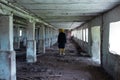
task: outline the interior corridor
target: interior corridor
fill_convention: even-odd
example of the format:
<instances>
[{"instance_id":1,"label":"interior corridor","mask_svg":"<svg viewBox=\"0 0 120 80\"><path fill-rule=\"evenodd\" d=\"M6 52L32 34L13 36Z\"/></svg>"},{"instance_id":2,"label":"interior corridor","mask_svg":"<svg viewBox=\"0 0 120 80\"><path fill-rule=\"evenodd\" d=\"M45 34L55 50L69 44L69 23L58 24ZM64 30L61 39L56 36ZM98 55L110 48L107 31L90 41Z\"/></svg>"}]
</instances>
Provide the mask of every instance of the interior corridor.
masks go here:
<instances>
[{"instance_id":1,"label":"interior corridor","mask_svg":"<svg viewBox=\"0 0 120 80\"><path fill-rule=\"evenodd\" d=\"M101 68L99 64L94 62L91 58L86 56L81 55L79 54L83 52L79 52L78 54L75 43L71 40L68 40L66 45L65 52L66 54L64 56L60 56L59 54L59 50L58 49L57 44L51 47L46 49L46 54L38 54L37 57L38 59L36 63L27 63L25 60L25 56L18 56L17 59L17 80L112 80L112 78ZM86 54L87 56L87 53L83 53Z\"/></svg>"},{"instance_id":2,"label":"interior corridor","mask_svg":"<svg viewBox=\"0 0 120 80\"><path fill-rule=\"evenodd\" d=\"M120 32L120 0L0 0L0 80L120 80L120 36L119 38ZM66 37L68 40L66 46L65 53L67 53L63 56L59 56L59 50L57 45L59 44L59 48L64 48L64 44L66 41ZM59 43L59 34L61 34L65 37L60 38L61 39L60 43L63 43L60 45ZM61 53L64 53L64 49L60 49Z\"/></svg>"}]
</instances>

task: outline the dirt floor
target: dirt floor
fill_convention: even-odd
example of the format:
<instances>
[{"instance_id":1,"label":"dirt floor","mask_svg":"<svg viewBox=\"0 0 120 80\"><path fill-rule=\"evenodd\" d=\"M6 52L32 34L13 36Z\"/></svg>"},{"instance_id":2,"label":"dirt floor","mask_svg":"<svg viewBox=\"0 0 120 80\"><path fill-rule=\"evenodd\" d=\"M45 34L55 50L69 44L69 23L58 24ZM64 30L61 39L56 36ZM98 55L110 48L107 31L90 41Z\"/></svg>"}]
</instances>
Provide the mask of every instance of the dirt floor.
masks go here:
<instances>
[{"instance_id":1,"label":"dirt floor","mask_svg":"<svg viewBox=\"0 0 120 80\"><path fill-rule=\"evenodd\" d=\"M17 80L114 80L106 73L105 73L103 69L99 67L99 65L91 60L89 57L84 57L77 54L77 52L76 48L69 40L66 45L66 55L64 56L60 56L59 53L57 46L57 45L52 46L51 48L47 48L46 50L46 54L43 55L39 54L38 54L37 58L37 62L35 63L26 63L25 59L26 58L22 56L18 57L17 58Z\"/></svg>"}]
</instances>

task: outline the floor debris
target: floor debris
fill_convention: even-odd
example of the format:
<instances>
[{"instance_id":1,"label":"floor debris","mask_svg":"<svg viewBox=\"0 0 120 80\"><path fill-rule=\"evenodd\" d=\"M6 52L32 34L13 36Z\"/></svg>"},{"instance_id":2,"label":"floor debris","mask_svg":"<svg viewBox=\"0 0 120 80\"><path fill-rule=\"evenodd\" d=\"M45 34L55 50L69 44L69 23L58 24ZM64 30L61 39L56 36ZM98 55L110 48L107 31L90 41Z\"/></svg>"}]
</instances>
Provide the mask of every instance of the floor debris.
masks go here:
<instances>
[{"instance_id":1,"label":"floor debris","mask_svg":"<svg viewBox=\"0 0 120 80\"><path fill-rule=\"evenodd\" d=\"M59 52L57 46L58 45L55 45L48 49L46 49L46 54L37 57L37 62L32 64L27 63L25 59L22 56L18 57L17 58L17 80L112 80L112 78L106 73L104 71L99 65L95 63L88 57L84 57L77 54L77 51L74 45L69 41L68 43L67 41L66 47L65 56L59 56Z\"/></svg>"}]
</instances>

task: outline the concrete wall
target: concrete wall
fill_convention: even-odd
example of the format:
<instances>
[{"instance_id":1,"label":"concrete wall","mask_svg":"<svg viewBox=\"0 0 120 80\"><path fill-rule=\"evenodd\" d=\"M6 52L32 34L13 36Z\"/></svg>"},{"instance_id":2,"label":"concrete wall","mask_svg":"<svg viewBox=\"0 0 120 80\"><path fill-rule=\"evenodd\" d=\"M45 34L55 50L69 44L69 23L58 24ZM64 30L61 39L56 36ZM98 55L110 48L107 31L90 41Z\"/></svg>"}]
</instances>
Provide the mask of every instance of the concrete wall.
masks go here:
<instances>
[{"instance_id":1,"label":"concrete wall","mask_svg":"<svg viewBox=\"0 0 120 80\"><path fill-rule=\"evenodd\" d=\"M76 31L75 34L72 36L75 38L72 38L76 41L74 42L77 42L82 49L83 50L89 54L91 56L92 56L91 53L91 47L90 49L91 43L91 36L90 29L91 31L90 26L90 25L91 24L88 23L84 24L84 25L77 29L78 33ZM79 31L83 29L86 29L84 28L88 28L88 42L82 40L83 38L83 35L79 34L81 33ZM80 39L80 35L82 38L82 39ZM82 32L82 34L83 34L83 33ZM77 34L77 35L76 36L76 34Z\"/></svg>"},{"instance_id":2,"label":"concrete wall","mask_svg":"<svg viewBox=\"0 0 120 80\"><path fill-rule=\"evenodd\" d=\"M88 50L89 52L88 47L89 49L88 44L88 43L81 40L76 37L72 38L76 41L74 42L77 42L81 48L83 50L88 53L89 53Z\"/></svg>"},{"instance_id":3,"label":"concrete wall","mask_svg":"<svg viewBox=\"0 0 120 80\"><path fill-rule=\"evenodd\" d=\"M102 17L100 16L87 23L80 27L80 30L86 28L88 28L88 42L86 42L82 40L81 40L76 37L74 39L81 47L82 49L88 53L89 53L90 56L94 55L92 54L91 53L92 40L91 37L91 28L96 26L100 26L101 28L102 24Z\"/></svg>"},{"instance_id":4,"label":"concrete wall","mask_svg":"<svg viewBox=\"0 0 120 80\"><path fill-rule=\"evenodd\" d=\"M88 52L92 55L94 54L91 54L92 39L91 36L91 28L95 26L100 26L101 30L101 64L104 69L111 75L113 76L115 80L120 80L120 76L119 78L120 72L120 57L119 55L115 55L109 52L109 27L111 26L109 26L111 22L115 22L120 21L120 6L117 7L110 11L106 13L103 13L105 14L99 16L87 23L84 25L88 24L90 26L86 26L89 28L89 40L88 45L84 44L84 42L79 40L76 38L74 38L76 42L78 42L81 47L86 47L86 49L89 45ZM81 27L85 27L83 26L85 25L81 26ZM84 49L85 51L85 48Z\"/></svg>"},{"instance_id":5,"label":"concrete wall","mask_svg":"<svg viewBox=\"0 0 120 80\"><path fill-rule=\"evenodd\" d=\"M89 34L91 34L89 36L90 39L89 40L90 43L89 43L89 47L90 47L89 49L90 49L90 53L91 53L92 58L94 61L97 61L99 64L102 63L100 62L100 40L101 38L100 38L100 30L102 26L102 16L96 17L96 18L89 22L89 29L90 29L90 31ZM100 39L99 38L100 38Z\"/></svg>"},{"instance_id":6,"label":"concrete wall","mask_svg":"<svg viewBox=\"0 0 120 80\"><path fill-rule=\"evenodd\" d=\"M102 52L103 56L102 57L103 61L102 59L103 65L103 66L107 72L109 72L116 80L120 80L120 76L119 78L120 72L120 61L119 63L120 59L120 56L116 55L110 53L108 49L109 45L108 40L109 42L109 27L111 26L109 26L111 22L113 22L120 21L120 6L118 6L118 7L114 9L109 12L104 14L103 17L103 39L102 48Z\"/></svg>"}]
</instances>

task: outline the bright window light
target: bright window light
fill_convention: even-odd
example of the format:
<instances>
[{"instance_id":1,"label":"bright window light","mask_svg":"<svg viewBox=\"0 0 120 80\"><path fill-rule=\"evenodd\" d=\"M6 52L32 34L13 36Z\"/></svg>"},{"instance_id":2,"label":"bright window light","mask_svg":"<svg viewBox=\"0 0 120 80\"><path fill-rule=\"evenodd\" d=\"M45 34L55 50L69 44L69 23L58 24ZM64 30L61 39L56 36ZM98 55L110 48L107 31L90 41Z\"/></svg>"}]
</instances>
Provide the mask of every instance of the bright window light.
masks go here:
<instances>
[{"instance_id":1,"label":"bright window light","mask_svg":"<svg viewBox=\"0 0 120 80\"><path fill-rule=\"evenodd\" d=\"M78 33L79 37L78 37L80 40L80 30L78 31L79 35Z\"/></svg>"},{"instance_id":2,"label":"bright window light","mask_svg":"<svg viewBox=\"0 0 120 80\"><path fill-rule=\"evenodd\" d=\"M85 41L86 40L85 29L83 29L83 41Z\"/></svg>"},{"instance_id":3,"label":"bright window light","mask_svg":"<svg viewBox=\"0 0 120 80\"><path fill-rule=\"evenodd\" d=\"M88 28L86 28L86 42L88 42Z\"/></svg>"},{"instance_id":4,"label":"bright window light","mask_svg":"<svg viewBox=\"0 0 120 80\"><path fill-rule=\"evenodd\" d=\"M120 55L120 36L119 38L120 34L120 21L116 22L110 23L110 27L109 40L109 50L111 53Z\"/></svg>"},{"instance_id":5,"label":"bright window light","mask_svg":"<svg viewBox=\"0 0 120 80\"><path fill-rule=\"evenodd\" d=\"M80 31L80 38L82 41L82 28Z\"/></svg>"},{"instance_id":6,"label":"bright window light","mask_svg":"<svg viewBox=\"0 0 120 80\"><path fill-rule=\"evenodd\" d=\"M20 36L22 36L22 30L20 30L19 35Z\"/></svg>"}]
</instances>

